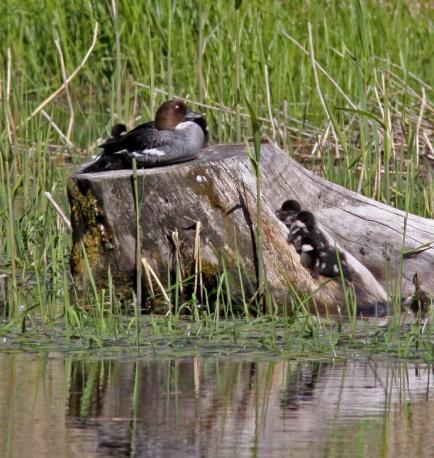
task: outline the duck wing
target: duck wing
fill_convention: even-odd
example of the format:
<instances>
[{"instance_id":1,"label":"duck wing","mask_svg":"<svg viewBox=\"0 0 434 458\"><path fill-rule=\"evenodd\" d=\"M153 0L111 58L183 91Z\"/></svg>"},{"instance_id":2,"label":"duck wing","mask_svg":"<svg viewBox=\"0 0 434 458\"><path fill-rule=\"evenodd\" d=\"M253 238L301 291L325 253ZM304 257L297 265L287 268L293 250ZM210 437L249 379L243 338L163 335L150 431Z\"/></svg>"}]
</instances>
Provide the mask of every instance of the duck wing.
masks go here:
<instances>
[{"instance_id":1,"label":"duck wing","mask_svg":"<svg viewBox=\"0 0 434 458\"><path fill-rule=\"evenodd\" d=\"M103 155L111 155L121 151L125 150L131 153L137 151L143 150L147 148L159 148L161 141L160 131L155 128L154 121L149 121L139 125L123 135L108 138L105 142L99 145L97 145L103 149ZM208 145L209 137L208 126L205 117L201 116L196 116L190 119L197 124L202 129L204 136L204 146ZM188 115L186 119L190 120Z\"/></svg>"},{"instance_id":2,"label":"duck wing","mask_svg":"<svg viewBox=\"0 0 434 458\"><path fill-rule=\"evenodd\" d=\"M112 155L121 151L125 151L132 152L146 148L152 148L157 146L160 137L159 132L155 129L153 120L135 127L135 128L123 135L115 137L111 137L98 146L103 148L103 155Z\"/></svg>"}]
</instances>

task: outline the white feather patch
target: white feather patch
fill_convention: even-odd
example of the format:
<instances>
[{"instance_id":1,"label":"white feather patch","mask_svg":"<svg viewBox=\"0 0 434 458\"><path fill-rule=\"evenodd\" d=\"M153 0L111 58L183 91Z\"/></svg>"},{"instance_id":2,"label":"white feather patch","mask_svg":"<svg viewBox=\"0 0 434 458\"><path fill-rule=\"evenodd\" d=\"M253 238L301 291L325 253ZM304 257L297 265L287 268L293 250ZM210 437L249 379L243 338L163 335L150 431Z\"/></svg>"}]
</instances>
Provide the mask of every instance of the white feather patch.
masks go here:
<instances>
[{"instance_id":1,"label":"white feather patch","mask_svg":"<svg viewBox=\"0 0 434 458\"><path fill-rule=\"evenodd\" d=\"M147 149L143 150L136 152L138 151L133 152L133 156L134 155L139 157L145 155L151 156L155 156L160 157L165 155L165 152L155 148L151 148L153 149Z\"/></svg>"},{"instance_id":2,"label":"white feather patch","mask_svg":"<svg viewBox=\"0 0 434 458\"><path fill-rule=\"evenodd\" d=\"M197 125L198 126L197 124L192 121L187 121L180 123L176 125L175 130L182 130L190 128Z\"/></svg>"},{"instance_id":3,"label":"white feather patch","mask_svg":"<svg viewBox=\"0 0 434 458\"><path fill-rule=\"evenodd\" d=\"M313 251L313 249L314 249L312 245L308 244L303 244L301 248L302 251L305 252Z\"/></svg>"}]
</instances>

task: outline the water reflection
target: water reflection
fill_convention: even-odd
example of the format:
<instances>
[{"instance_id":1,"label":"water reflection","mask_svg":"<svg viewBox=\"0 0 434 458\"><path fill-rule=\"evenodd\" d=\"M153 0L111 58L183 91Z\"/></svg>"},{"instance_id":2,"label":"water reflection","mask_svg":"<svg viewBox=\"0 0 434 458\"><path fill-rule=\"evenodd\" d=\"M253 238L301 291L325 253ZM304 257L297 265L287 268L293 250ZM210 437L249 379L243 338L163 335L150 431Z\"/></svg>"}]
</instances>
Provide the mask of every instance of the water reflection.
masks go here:
<instances>
[{"instance_id":1,"label":"water reflection","mask_svg":"<svg viewBox=\"0 0 434 458\"><path fill-rule=\"evenodd\" d=\"M99 456L205 457L264 456L389 456L429 456L434 454L434 441L430 433L434 424L434 408L431 366L388 362L351 361L334 363L311 361L249 361L209 358L194 358L158 361L63 359L46 355L3 355L0 360L0 457L42 456L88 457Z\"/></svg>"}]
</instances>

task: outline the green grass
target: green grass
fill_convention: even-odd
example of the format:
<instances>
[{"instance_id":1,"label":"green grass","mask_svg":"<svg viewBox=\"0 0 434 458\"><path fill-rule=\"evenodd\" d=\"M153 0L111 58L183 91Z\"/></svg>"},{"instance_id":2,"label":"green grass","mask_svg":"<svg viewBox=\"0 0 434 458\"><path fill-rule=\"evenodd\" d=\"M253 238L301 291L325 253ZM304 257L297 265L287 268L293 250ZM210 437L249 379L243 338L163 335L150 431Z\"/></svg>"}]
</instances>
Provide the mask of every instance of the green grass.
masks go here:
<instances>
[{"instance_id":1,"label":"green grass","mask_svg":"<svg viewBox=\"0 0 434 458\"><path fill-rule=\"evenodd\" d=\"M359 358L376 356L381 358L402 359L430 362L434 361L434 353L431 334L423 331L416 325L393 329L380 328L374 323L359 322L354 326L347 322L338 322L301 314L296 318L264 316L247 321L243 318L216 321L211 314L198 321L190 320L180 316L173 316L169 319L163 316L144 316L139 319L141 331L138 341L134 325L128 316L116 316L116 329L107 327L102 331L100 325L91 324L71 331L58 324L44 327L42 332L38 326L29 327L24 334L14 326L0 328L0 337L2 341L2 351L10 353L23 352L40 352L83 353L92 351L101 356L133 355L138 353L143 358L223 355L249 357L273 356L277 358L342 359L353 357Z\"/></svg>"},{"instance_id":2,"label":"green grass","mask_svg":"<svg viewBox=\"0 0 434 458\"><path fill-rule=\"evenodd\" d=\"M305 158L321 134L329 133L307 165L315 163L328 179L386 203L423 216L433 217L433 189L430 168L425 165L423 133L432 139L434 114L433 93L434 56L433 9L429 2L402 1L288 2L274 0L244 1L236 11L234 2L149 1L106 1L74 0L69 2L6 0L0 3L0 153L0 271L11 275L9 327L18 323L21 330L61 325L70 332L96 331L95 338L126 333L123 320L133 323L117 298L112 284L107 292L91 288L82 292L71 286L68 258L71 237L43 194L50 191L62 207L67 210L66 179L72 169L70 163L77 164L94 153L98 138L106 136L112 123L119 120L132 124L151 118L160 101L175 94L217 108L206 110L213 142L234 142L252 134L247 99L259 120L261 134L271 135L297 158ZM197 296L182 304L178 281L171 292L176 312L168 317L168 326L175 326L177 310L191 310L194 323L211 334L222 325L205 300L207 314L197 313ZM65 90L33 117L33 111L63 83L62 59L68 76L81 64L92 43L96 24L99 32L89 58ZM218 283L217 304L225 317L234 315L224 271ZM310 322L299 299L300 314L296 314L295 327ZM313 335L323 331L316 321L312 320ZM432 349L426 349L426 358L431 358Z\"/></svg>"}]
</instances>

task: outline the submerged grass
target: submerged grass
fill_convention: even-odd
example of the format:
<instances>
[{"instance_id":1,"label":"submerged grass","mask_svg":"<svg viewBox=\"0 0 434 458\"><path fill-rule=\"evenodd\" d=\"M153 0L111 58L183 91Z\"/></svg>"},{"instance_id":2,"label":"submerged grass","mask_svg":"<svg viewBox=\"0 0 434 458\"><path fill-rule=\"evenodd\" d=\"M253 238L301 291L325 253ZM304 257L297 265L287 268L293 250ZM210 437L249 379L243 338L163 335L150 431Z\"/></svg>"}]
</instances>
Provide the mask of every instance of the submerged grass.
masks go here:
<instances>
[{"instance_id":1,"label":"submerged grass","mask_svg":"<svg viewBox=\"0 0 434 458\"><path fill-rule=\"evenodd\" d=\"M334 320L326 320L308 315L299 315L296 319L268 315L247 321L243 318L217 321L206 318L196 321L180 317L147 316L139 318L141 332L139 342L134 328L129 317L117 317L118 332L95 333L94 328L89 326L80 331L77 327L72 334L60 326L45 327L43 333L38 325L30 326L24 334L13 328L0 328L0 337L2 341L2 351L15 353L23 351L47 353L51 352L76 353L92 351L111 356L139 353L143 357L153 357L225 355L229 356L252 355L259 357L267 355L282 358L348 358L385 357L397 359L409 359L433 363L434 357L434 348L431 335L415 325L394 329L379 328L376 322L358 321L355 327L346 322L338 323Z\"/></svg>"},{"instance_id":2,"label":"submerged grass","mask_svg":"<svg viewBox=\"0 0 434 458\"><path fill-rule=\"evenodd\" d=\"M182 302L183 280L179 271L165 301L175 306L162 318L153 317L139 336L139 314L132 319L125 304L119 304L112 281L107 291L99 291L93 283L90 268L86 268L91 287L79 291L69 277L70 237L62 219L53 211L44 192L50 192L63 209L67 209L66 180L72 166L94 153L98 138L106 136L112 123L121 121L132 125L150 118L161 100L176 93L209 107L207 114L213 143L238 141L251 134L251 113L261 122L261 133L269 135L330 180L388 204L424 216L433 217L433 186L429 156L434 157L432 143L434 111L433 96L433 12L431 2L400 1L290 2L275 0L240 2L224 1L192 6L188 0L174 2L109 0L102 2L79 0L69 2L6 0L0 3L0 271L10 275L9 309L2 330L3 335L25 330L30 335L64 328L68 336L86 336L90 345L104 346L107 338L128 338L134 328L134 343L139 347L152 335L160 333L177 345L193 337L242 342L253 338L245 329L256 330L271 348L310 348L339 355L341 343L358 348L365 341L354 318L347 324L326 325L306 312L305 299L294 294L292 316L278 319L270 308L263 314L257 297L257 316L251 316L247 296L242 306L245 313L240 320L231 298L227 270L222 271L215 291L206 291L196 275L193 298ZM420 356L432 360L433 350L429 325L416 325L403 333L398 325L365 340L368 351L390 351L402 357ZM354 300L348 297L348 315L353 317ZM185 310L192 312L188 325L180 317ZM69 84L55 97L50 96L68 80ZM137 259L138 288L142 263ZM241 265L236 265L241 285L243 274ZM145 277L152 276L143 260Z\"/></svg>"}]
</instances>

